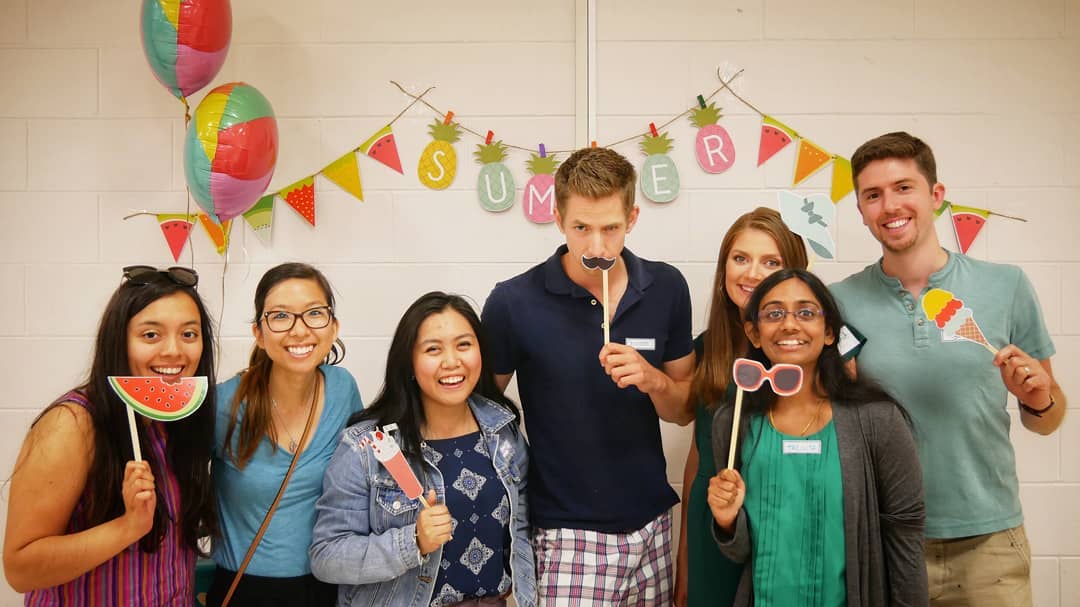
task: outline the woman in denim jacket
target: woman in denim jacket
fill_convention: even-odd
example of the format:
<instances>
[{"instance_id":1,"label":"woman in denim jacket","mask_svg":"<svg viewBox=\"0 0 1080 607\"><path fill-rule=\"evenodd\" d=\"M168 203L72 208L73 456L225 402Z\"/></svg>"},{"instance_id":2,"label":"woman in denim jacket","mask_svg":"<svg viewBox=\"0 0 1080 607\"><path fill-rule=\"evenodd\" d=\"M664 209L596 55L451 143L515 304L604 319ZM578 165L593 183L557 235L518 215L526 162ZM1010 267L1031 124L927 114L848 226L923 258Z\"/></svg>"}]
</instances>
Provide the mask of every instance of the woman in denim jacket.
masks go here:
<instances>
[{"instance_id":1,"label":"woman in denim jacket","mask_svg":"<svg viewBox=\"0 0 1080 607\"><path fill-rule=\"evenodd\" d=\"M310 554L313 574L323 581L340 584L338 606L393 607L504 605L511 592L518 607L536 606L535 563L530 543L526 501L527 446L519 430L519 409L497 389L491 369L481 363L482 339L479 317L462 297L432 291L411 304L399 323L390 346L383 391L367 409L356 414L343 434L324 478L324 493L317 503L317 517ZM410 500L365 441L373 430L394 433L402 453L427 491L426 505Z\"/></svg>"}]
</instances>

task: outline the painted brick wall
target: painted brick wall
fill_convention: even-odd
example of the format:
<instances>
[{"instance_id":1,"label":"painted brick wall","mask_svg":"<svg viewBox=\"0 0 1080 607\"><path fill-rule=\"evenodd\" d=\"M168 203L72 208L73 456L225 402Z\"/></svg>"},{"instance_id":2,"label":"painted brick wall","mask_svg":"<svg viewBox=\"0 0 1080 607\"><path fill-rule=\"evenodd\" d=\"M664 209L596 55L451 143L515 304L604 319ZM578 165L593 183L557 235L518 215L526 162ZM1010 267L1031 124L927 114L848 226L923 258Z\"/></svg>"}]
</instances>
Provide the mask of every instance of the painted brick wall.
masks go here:
<instances>
[{"instance_id":1,"label":"painted brick wall","mask_svg":"<svg viewBox=\"0 0 1080 607\"><path fill-rule=\"evenodd\" d=\"M861 141L888 130L907 129L933 145L950 200L1025 216L1027 224L992 218L970 253L980 258L1021 264L1036 286L1056 345L1055 368L1066 391L1080 400L1080 321L1067 307L1080 298L1080 248L1072 234L1080 222L1080 123L1075 99L1080 95L1080 0L893 1L697 0L600 0L598 11L598 140L611 142L665 120L716 88L715 69L723 63L746 69L735 87L744 97L832 152L848 156ZM1 0L0 10L0 195L0 379L7 388L0 406L0 469L9 471L29 422L42 406L85 374L96 320L125 263L172 263L153 217L120 220L132 210L183 211L182 108L153 79L138 47L138 3L126 1ZM522 4L481 0L453 5L437 2L234 0L234 40L218 83L245 79L269 96L280 120L281 150L273 188L311 173L365 139L408 103L388 81L395 78L414 91L437 85L429 99L471 127L520 146L574 147L575 0ZM449 191L433 192L420 186L414 169L433 115L417 106L395 125L405 176L361 158L365 200L361 204L322 180L315 230L282 204L276 212L273 247L263 246L244 225L236 226L227 269L201 230L194 237L194 262L204 279L199 289L221 321L221 377L242 368L250 347L251 296L261 272L279 261L297 259L322 266L336 286L349 367L369 400L379 388L389 333L408 302L433 288L463 292L481 304L494 283L544 258L561 240L555 227L528 224L517 207L496 216L480 210L475 193L474 137L458 143L459 175ZM673 262L684 271L693 292L695 331L703 326L719 240L734 217L759 204L775 205L773 192L789 185L794 150L785 150L763 167L756 167L758 117L726 94L719 99L739 157L728 173L708 176L695 165L690 124L680 120L671 129L684 190L675 202L662 206L643 201L640 224L628 241L637 254ZM1072 411L1061 431L1047 438L1014 431L1028 530L1033 546L1036 606L1080 606L1080 425ZM837 209L838 260L815 265L824 278L838 280L879 256L849 197ZM670 477L678 490L690 434L685 428L663 427ZM522 152L507 159L519 188L528 180ZM801 192L827 191L829 171L809 179ZM17 594L3 588L0 605L19 605ZM938 223L943 242L952 247L951 225ZM640 164L635 143L617 148Z\"/></svg>"}]
</instances>

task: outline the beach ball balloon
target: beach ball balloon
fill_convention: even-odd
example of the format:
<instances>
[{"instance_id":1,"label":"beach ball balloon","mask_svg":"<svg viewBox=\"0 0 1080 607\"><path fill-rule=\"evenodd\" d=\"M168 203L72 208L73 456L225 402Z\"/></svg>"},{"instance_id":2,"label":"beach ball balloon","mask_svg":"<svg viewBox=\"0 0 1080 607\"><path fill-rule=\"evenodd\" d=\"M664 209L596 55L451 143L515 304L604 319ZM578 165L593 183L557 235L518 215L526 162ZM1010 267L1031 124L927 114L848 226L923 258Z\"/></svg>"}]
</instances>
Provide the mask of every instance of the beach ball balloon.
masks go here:
<instances>
[{"instance_id":1,"label":"beach ball balloon","mask_svg":"<svg viewBox=\"0 0 1080 607\"><path fill-rule=\"evenodd\" d=\"M141 23L141 36L144 53L157 79L177 97L183 99L206 86L217 74L225 60L231 36L231 10L229 0L142 0Z\"/></svg>"},{"instance_id":2,"label":"beach ball balloon","mask_svg":"<svg viewBox=\"0 0 1080 607\"><path fill-rule=\"evenodd\" d=\"M197 107L187 130L184 153L185 176L190 193L199 205L216 221L220 223L240 215L254 205L266 189L273 175L278 151L278 131L271 103L256 89L246 83L236 82L217 87L210 91Z\"/></svg>"}]
</instances>

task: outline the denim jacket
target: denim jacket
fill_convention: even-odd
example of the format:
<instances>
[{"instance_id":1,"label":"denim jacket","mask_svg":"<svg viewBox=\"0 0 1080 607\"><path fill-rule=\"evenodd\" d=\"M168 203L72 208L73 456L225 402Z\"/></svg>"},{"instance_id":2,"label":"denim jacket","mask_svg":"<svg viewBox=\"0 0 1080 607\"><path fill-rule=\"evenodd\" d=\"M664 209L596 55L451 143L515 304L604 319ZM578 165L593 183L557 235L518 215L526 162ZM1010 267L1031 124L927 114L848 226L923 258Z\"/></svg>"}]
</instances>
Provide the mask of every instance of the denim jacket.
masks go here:
<instances>
[{"instance_id":1,"label":"denim jacket","mask_svg":"<svg viewBox=\"0 0 1080 607\"><path fill-rule=\"evenodd\" d=\"M345 429L325 475L323 493L316 505L317 516L310 553L312 573L322 581L339 584L338 606L343 607L423 607L429 605L434 595L437 572L442 559L442 546L421 561L415 539L416 517L420 506L417 500L409 500L387 471L360 441L374 426L374 421L364 421ZM535 560L530 542L526 495L527 445L519 430L513 427L513 414L491 401L474 394L467 400L492 456L492 463L511 504L510 540L512 591L518 607L535 607L537 603ZM426 490L434 487L441 502L445 500L445 487L434 450L424 444L425 475L416 470Z\"/></svg>"}]
</instances>

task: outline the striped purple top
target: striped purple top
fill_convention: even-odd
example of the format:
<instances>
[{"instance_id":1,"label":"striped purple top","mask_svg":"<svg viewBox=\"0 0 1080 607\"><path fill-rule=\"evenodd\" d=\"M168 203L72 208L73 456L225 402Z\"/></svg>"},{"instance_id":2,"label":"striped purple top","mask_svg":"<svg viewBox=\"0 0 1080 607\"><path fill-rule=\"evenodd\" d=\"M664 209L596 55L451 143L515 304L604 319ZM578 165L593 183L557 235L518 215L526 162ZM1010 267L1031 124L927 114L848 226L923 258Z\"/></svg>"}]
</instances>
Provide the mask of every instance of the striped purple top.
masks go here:
<instances>
[{"instance_id":1,"label":"striped purple top","mask_svg":"<svg viewBox=\"0 0 1080 607\"><path fill-rule=\"evenodd\" d=\"M25 606L60 606L69 607L117 605L174 606L190 607L193 603L195 552L184 545L178 521L181 515L179 485L174 474L167 464L166 447L166 430L163 422L154 421L149 424L142 450L152 452L164 473L155 478L155 483L170 519L161 547L154 553L145 553L137 542L96 568L67 583L50 588L31 591L25 595ZM66 532L75 533L89 528L84 512L88 497L85 491L73 513ZM59 401L76 403L88 409L93 408L83 393L73 391L64 395Z\"/></svg>"}]
</instances>

